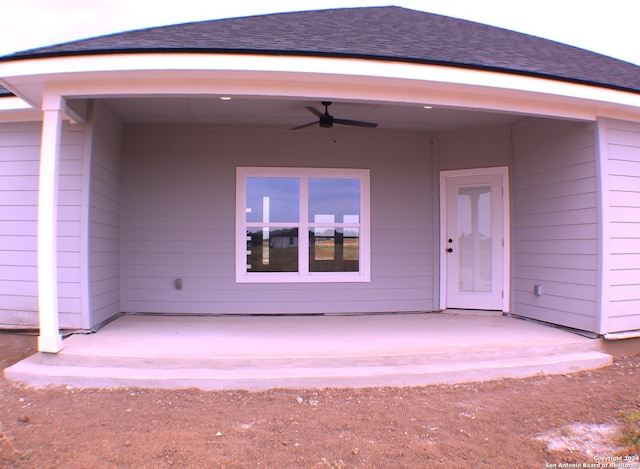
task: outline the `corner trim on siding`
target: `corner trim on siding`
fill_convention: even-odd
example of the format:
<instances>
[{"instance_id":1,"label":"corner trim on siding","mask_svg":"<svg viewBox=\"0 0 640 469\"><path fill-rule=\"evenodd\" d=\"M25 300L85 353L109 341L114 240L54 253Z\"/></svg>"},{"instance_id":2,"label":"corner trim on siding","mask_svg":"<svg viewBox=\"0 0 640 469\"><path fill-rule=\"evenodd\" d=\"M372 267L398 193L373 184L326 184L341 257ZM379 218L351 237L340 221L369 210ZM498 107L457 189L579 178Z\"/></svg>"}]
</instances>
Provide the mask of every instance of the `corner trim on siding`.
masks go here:
<instances>
[{"instance_id":1,"label":"corner trim on siding","mask_svg":"<svg viewBox=\"0 0 640 469\"><path fill-rule=\"evenodd\" d=\"M513 176L514 156L515 152L514 145L514 129L512 126L508 131L509 137L508 160L508 171L506 179L508 184L508 214L509 218L507 221L509 225L507 234L508 236L508 261L507 263L509 279L507 284L508 288L505 292L507 296L506 311L504 312L510 313L515 311L515 295L512 290L515 283L515 243L511 241L515 239L515 222L512 224L512 214L515 214L515 196L512 196L511 189L513 186Z\"/></svg>"},{"instance_id":2,"label":"corner trim on siding","mask_svg":"<svg viewBox=\"0 0 640 469\"><path fill-rule=\"evenodd\" d=\"M608 153L607 148L608 144L607 119L599 118L596 122L594 135L596 152L596 161L598 217L598 255L597 274L598 282L596 304L597 311L596 324L598 333L603 334L608 333L609 321L607 306L610 301L610 247L609 208L610 204L609 197L609 176Z\"/></svg>"},{"instance_id":3,"label":"corner trim on siding","mask_svg":"<svg viewBox=\"0 0 640 469\"><path fill-rule=\"evenodd\" d=\"M432 287L433 291L432 308L435 310L442 310L443 296L442 292L443 286L441 276L442 263L440 249L440 222L441 218L439 198L440 197L439 178L440 156L439 139L432 136L429 149L431 153L431 165L432 175L431 179L433 200L431 214L431 220L433 227L433 275L434 283Z\"/></svg>"},{"instance_id":4,"label":"corner trim on siding","mask_svg":"<svg viewBox=\"0 0 640 469\"><path fill-rule=\"evenodd\" d=\"M81 210L81 220L80 234L81 238L80 249L80 268L81 300L81 323L83 328L87 329L91 328L91 287L89 258L91 251L90 239L91 183L91 172L93 153L93 145L95 126L92 106L90 103L89 116L86 123L83 145L82 181Z\"/></svg>"}]
</instances>

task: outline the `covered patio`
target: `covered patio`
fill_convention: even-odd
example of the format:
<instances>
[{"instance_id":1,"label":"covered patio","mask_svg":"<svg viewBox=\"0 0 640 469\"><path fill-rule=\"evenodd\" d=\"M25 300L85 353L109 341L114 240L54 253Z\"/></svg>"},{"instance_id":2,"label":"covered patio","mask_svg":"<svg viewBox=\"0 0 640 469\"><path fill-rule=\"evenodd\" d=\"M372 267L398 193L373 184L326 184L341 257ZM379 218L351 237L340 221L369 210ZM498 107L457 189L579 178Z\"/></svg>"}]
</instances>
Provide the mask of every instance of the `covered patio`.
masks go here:
<instances>
[{"instance_id":1,"label":"covered patio","mask_svg":"<svg viewBox=\"0 0 640 469\"><path fill-rule=\"evenodd\" d=\"M6 370L7 378L36 385L59 384L92 387L130 386L253 390L277 387L407 386L572 372L612 364L602 341L568 332L579 330L597 337L618 334L640 335L638 189L640 136L637 67L579 49L492 27L395 7L326 10L215 21L129 32L28 51L0 59L0 85L13 93L14 107L1 115L0 148L8 158L0 267L1 324L39 329L38 353ZM313 33L337 22L345 27L319 44ZM451 30L484 40L460 42ZM63 341L60 330L78 331Z\"/></svg>"},{"instance_id":2,"label":"covered patio","mask_svg":"<svg viewBox=\"0 0 640 469\"><path fill-rule=\"evenodd\" d=\"M64 340L64 348L57 354L39 352L5 370L7 379L34 385L64 384L79 387L137 387L259 390L284 387L322 388L327 387L409 386L445 383L456 383L543 374L559 374L611 365L612 356L601 351L602 342L554 327L486 311L448 311L443 312L357 315L339 315L187 316L124 314L96 333L70 336Z\"/></svg>"}]
</instances>

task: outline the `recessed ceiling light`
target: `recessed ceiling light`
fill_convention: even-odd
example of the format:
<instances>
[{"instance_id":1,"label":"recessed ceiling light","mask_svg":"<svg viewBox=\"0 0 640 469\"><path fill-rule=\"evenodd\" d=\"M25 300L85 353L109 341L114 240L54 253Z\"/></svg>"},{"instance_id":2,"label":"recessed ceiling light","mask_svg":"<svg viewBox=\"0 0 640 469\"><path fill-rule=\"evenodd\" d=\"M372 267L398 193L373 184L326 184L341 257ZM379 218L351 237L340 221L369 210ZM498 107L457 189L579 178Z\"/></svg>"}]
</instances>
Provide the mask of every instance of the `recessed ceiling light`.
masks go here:
<instances>
[{"instance_id":1,"label":"recessed ceiling light","mask_svg":"<svg viewBox=\"0 0 640 469\"><path fill-rule=\"evenodd\" d=\"M221 99L219 100L228 101L232 99L232 98L228 96L223 96L219 98Z\"/></svg>"},{"instance_id":2,"label":"recessed ceiling light","mask_svg":"<svg viewBox=\"0 0 640 469\"><path fill-rule=\"evenodd\" d=\"M428 105L424 105L423 108L426 109L433 109L433 106Z\"/></svg>"}]
</instances>

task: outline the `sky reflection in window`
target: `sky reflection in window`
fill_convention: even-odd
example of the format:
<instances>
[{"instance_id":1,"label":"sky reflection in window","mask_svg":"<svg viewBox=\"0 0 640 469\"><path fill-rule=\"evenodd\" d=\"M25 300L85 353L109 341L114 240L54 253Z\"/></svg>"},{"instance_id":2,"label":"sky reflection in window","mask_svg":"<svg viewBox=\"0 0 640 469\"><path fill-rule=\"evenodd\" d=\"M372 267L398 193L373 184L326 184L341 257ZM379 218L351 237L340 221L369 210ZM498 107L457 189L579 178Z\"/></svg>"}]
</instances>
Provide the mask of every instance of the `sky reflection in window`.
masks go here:
<instances>
[{"instance_id":1,"label":"sky reflection in window","mask_svg":"<svg viewBox=\"0 0 640 469\"><path fill-rule=\"evenodd\" d=\"M264 222L266 221L278 223L283 222L299 222L299 216L300 184L298 178L258 177L248 177L246 181L247 212L246 217L246 222ZM268 220L264 219L263 204L265 197L269 197L269 209Z\"/></svg>"},{"instance_id":2,"label":"sky reflection in window","mask_svg":"<svg viewBox=\"0 0 640 469\"><path fill-rule=\"evenodd\" d=\"M309 222L318 221L318 216L327 215L333 215L336 223L358 223L360 215L360 179L336 178L309 178Z\"/></svg>"}]
</instances>

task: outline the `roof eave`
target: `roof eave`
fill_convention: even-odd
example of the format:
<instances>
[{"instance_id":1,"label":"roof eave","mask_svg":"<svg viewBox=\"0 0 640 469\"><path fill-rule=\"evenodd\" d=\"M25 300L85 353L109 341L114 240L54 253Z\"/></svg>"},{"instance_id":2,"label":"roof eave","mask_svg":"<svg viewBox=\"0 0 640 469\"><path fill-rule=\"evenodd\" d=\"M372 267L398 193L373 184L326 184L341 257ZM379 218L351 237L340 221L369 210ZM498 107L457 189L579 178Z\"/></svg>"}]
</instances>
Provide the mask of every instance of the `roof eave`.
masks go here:
<instances>
[{"instance_id":1,"label":"roof eave","mask_svg":"<svg viewBox=\"0 0 640 469\"><path fill-rule=\"evenodd\" d=\"M540 73L527 70L490 66L480 64L424 59L414 57L375 55L313 51L296 51L277 49L236 49L214 48L136 48L138 49L125 48L121 49L101 49L65 52L39 52L9 55L0 58L0 63L7 62L56 58L116 55L157 54L223 54L269 56L313 57L355 59L440 66L482 71L494 72L529 77L546 79L613 90L640 94L640 89L612 84L574 78L566 76Z\"/></svg>"},{"instance_id":2,"label":"roof eave","mask_svg":"<svg viewBox=\"0 0 640 469\"><path fill-rule=\"evenodd\" d=\"M217 54L214 60L205 60L193 54L167 54L132 54L85 56L64 56L0 63L0 72L9 88L37 109L47 94L55 94L72 99L106 98L112 96L237 94L246 96L329 97L347 100L367 100L410 103L428 102L437 105L583 120L594 120L601 114L640 122L640 94L522 74L420 61L365 60L363 56L354 58L330 56Z\"/></svg>"}]
</instances>

